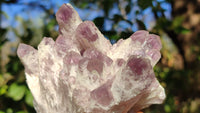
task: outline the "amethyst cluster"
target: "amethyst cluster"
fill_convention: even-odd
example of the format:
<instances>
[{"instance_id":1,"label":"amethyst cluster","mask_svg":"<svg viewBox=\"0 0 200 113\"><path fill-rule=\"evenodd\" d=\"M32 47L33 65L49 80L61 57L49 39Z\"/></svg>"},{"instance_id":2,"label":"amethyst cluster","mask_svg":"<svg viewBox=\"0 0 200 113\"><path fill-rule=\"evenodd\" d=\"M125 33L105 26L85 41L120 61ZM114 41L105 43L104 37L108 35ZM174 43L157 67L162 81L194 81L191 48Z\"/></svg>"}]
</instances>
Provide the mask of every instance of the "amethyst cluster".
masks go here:
<instances>
[{"instance_id":1,"label":"amethyst cluster","mask_svg":"<svg viewBox=\"0 0 200 113\"><path fill-rule=\"evenodd\" d=\"M92 21L82 21L77 13L70 4L63 4L56 14L56 18L59 25L59 31L60 33L55 42L52 38L45 37L38 46L37 50L30 46L25 44L20 44L18 48L17 53L25 68L25 71L27 83L34 97L34 107L38 113L134 113L153 104L161 104L165 98L165 94L164 90L155 77L153 68L160 58L161 43L159 37L146 31L138 31L125 40L121 39L117 43L113 45L105 38L94 24Z\"/></svg>"}]
</instances>

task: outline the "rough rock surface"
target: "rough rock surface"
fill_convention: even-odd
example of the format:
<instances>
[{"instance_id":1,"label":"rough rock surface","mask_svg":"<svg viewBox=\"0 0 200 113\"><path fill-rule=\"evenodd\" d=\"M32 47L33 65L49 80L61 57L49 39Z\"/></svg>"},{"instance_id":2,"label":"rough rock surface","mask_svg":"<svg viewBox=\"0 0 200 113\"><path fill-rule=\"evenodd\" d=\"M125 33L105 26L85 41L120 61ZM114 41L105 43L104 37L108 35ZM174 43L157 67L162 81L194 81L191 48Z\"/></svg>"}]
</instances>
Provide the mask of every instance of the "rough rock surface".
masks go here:
<instances>
[{"instance_id":1,"label":"rough rock surface","mask_svg":"<svg viewBox=\"0 0 200 113\"><path fill-rule=\"evenodd\" d=\"M164 90L155 77L153 70L153 66L157 63L161 56L160 54L161 44L159 36L150 34L146 31L137 31L129 38L125 40L119 40L116 44L112 45L100 32L93 22L89 21L82 22L78 14L70 4L63 4L56 14L56 18L59 25L59 30L60 34L55 42L50 38L45 37L39 45L37 50L30 46L25 44L20 44L17 51L18 55L25 67L25 71L27 83L34 97L34 107L38 113L128 113L134 113L153 104L161 104L165 98L165 94Z\"/></svg>"}]
</instances>

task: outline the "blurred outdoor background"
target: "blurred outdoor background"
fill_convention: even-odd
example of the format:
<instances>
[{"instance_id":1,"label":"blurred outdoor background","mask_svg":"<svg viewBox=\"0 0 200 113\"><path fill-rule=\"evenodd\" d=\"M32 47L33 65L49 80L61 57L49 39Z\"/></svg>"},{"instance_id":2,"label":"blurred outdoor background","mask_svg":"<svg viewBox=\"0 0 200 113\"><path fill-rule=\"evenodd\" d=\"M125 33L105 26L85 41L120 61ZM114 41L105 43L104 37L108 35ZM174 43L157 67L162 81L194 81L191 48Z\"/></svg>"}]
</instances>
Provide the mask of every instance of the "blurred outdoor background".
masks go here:
<instances>
[{"instance_id":1,"label":"blurred outdoor background","mask_svg":"<svg viewBox=\"0 0 200 113\"><path fill-rule=\"evenodd\" d=\"M167 97L163 104L159 105L154 105L142 111L145 113L200 113L200 0L72 0L4 0L0 0L0 113L35 113L32 102L32 96L25 82L24 68L16 55L16 50L19 43L25 43L34 46L35 49L44 36L51 37L55 40L58 35L58 25L55 18L55 14L60 6L64 3L71 3L79 13L82 20L89 20L93 21L103 34L113 43L122 38L126 39L133 33L138 30L147 30L154 34L158 34L161 38L163 47L161 51L162 57L154 69L157 77L161 84L165 89Z\"/></svg>"}]
</instances>

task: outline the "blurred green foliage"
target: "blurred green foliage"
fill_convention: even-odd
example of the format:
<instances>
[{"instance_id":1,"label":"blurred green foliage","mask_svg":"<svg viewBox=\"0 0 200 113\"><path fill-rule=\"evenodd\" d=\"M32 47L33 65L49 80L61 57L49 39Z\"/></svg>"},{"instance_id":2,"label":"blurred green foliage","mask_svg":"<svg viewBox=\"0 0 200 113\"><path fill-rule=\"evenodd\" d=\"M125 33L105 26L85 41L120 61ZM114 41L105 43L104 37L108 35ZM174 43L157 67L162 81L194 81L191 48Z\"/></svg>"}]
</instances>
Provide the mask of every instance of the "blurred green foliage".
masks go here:
<instances>
[{"instance_id":1,"label":"blurred green foliage","mask_svg":"<svg viewBox=\"0 0 200 113\"><path fill-rule=\"evenodd\" d=\"M198 28L194 26L189 27L190 23L187 23L188 15L180 10L176 9L176 0L115 0L82 0L84 1L75 0L71 2L71 4L82 10L93 11L96 5L96 10L100 10L104 12L104 15L100 15L94 18L93 21L105 36L107 37L114 43L121 38L127 39L133 32L132 27L136 26L138 30L143 29L159 35L162 41L163 47L161 51L162 55L162 58L154 68L156 76L165 89L167 97L162 105L154 105L142 111L146 113L200 113L200 65L200 38L196 38L200 36L200 30L193 30ZM9 26L4 28L0 27L0 96L0 113L34 113L35 111L33 107L33 98L25 82L24 68L16 55L16 48L19 43L25 43L37 47L38 44L44 36L51 37L55 39L58 35L57 26L54 9L59 7L47 0L49 4L44 4L45 0L39 2L37 1L26 2L29 4L22 4L27 10L31 11L32 7L39 8L44 15L42 17L31 19L32 18L25 19L17 15L10 17L1 9L0 13L2 23L3 19L14 18L15 22L20 24L17 26ZM151 9L151 14L148 15L154 15L153 27L148 27L152 23L145 23L143 18L145 18L144 10ZM13 5L19 5L21 2L14 0L1 0L0 4ZM167 18L165 13L168 9L164 8L161 4L169 4L173 10L170 12L171 18ZM12 32L16 41L12 41L8 40L8 32ZM113 14L112 9L116 9L120 12L117 14ZM106 29L106 22L110 22L110 29ZM199 7L198 4L193 4L193 7ZM120 24L122 21L123 23L121 28ZM191 0L191 2L196 2L195 0Z\"/></svg>"}]
</instances>

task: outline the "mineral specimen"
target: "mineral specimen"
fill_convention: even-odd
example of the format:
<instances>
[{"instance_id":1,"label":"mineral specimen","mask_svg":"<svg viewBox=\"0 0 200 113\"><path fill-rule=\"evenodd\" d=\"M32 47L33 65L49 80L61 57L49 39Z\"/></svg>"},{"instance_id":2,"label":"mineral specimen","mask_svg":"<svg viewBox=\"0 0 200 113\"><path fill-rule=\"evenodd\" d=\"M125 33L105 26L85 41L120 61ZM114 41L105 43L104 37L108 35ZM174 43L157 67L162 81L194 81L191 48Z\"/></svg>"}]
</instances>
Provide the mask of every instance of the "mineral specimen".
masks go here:
<instances>
[{"instance_id":1,"label":"mineral specimen","mask_svg":"<svg viewBox=\"0 0 200 113\"><path fill-rule=\"evenodd\" d=\"M161 104L165 98L165 94L164 90L155 77L153 70L154 65L157 63L161 56L160 54L161 44L159 36L150 34L146 31L137 31L129 38L125 40L121 39L117 43L113 45L105 38L94 24L92 21L82 21L77 13L70 4L63 4L56 14L56 18L59 25L59 30L60 34L55 42L50 38L45 37L39 45L37 50L30 46L25 44L20 44L17 51L18 55L25 67L25 71L27 83L34 97L34 107L38 113L128 113L134 113L153 104Z\"/></svg>"}]
</instances>

